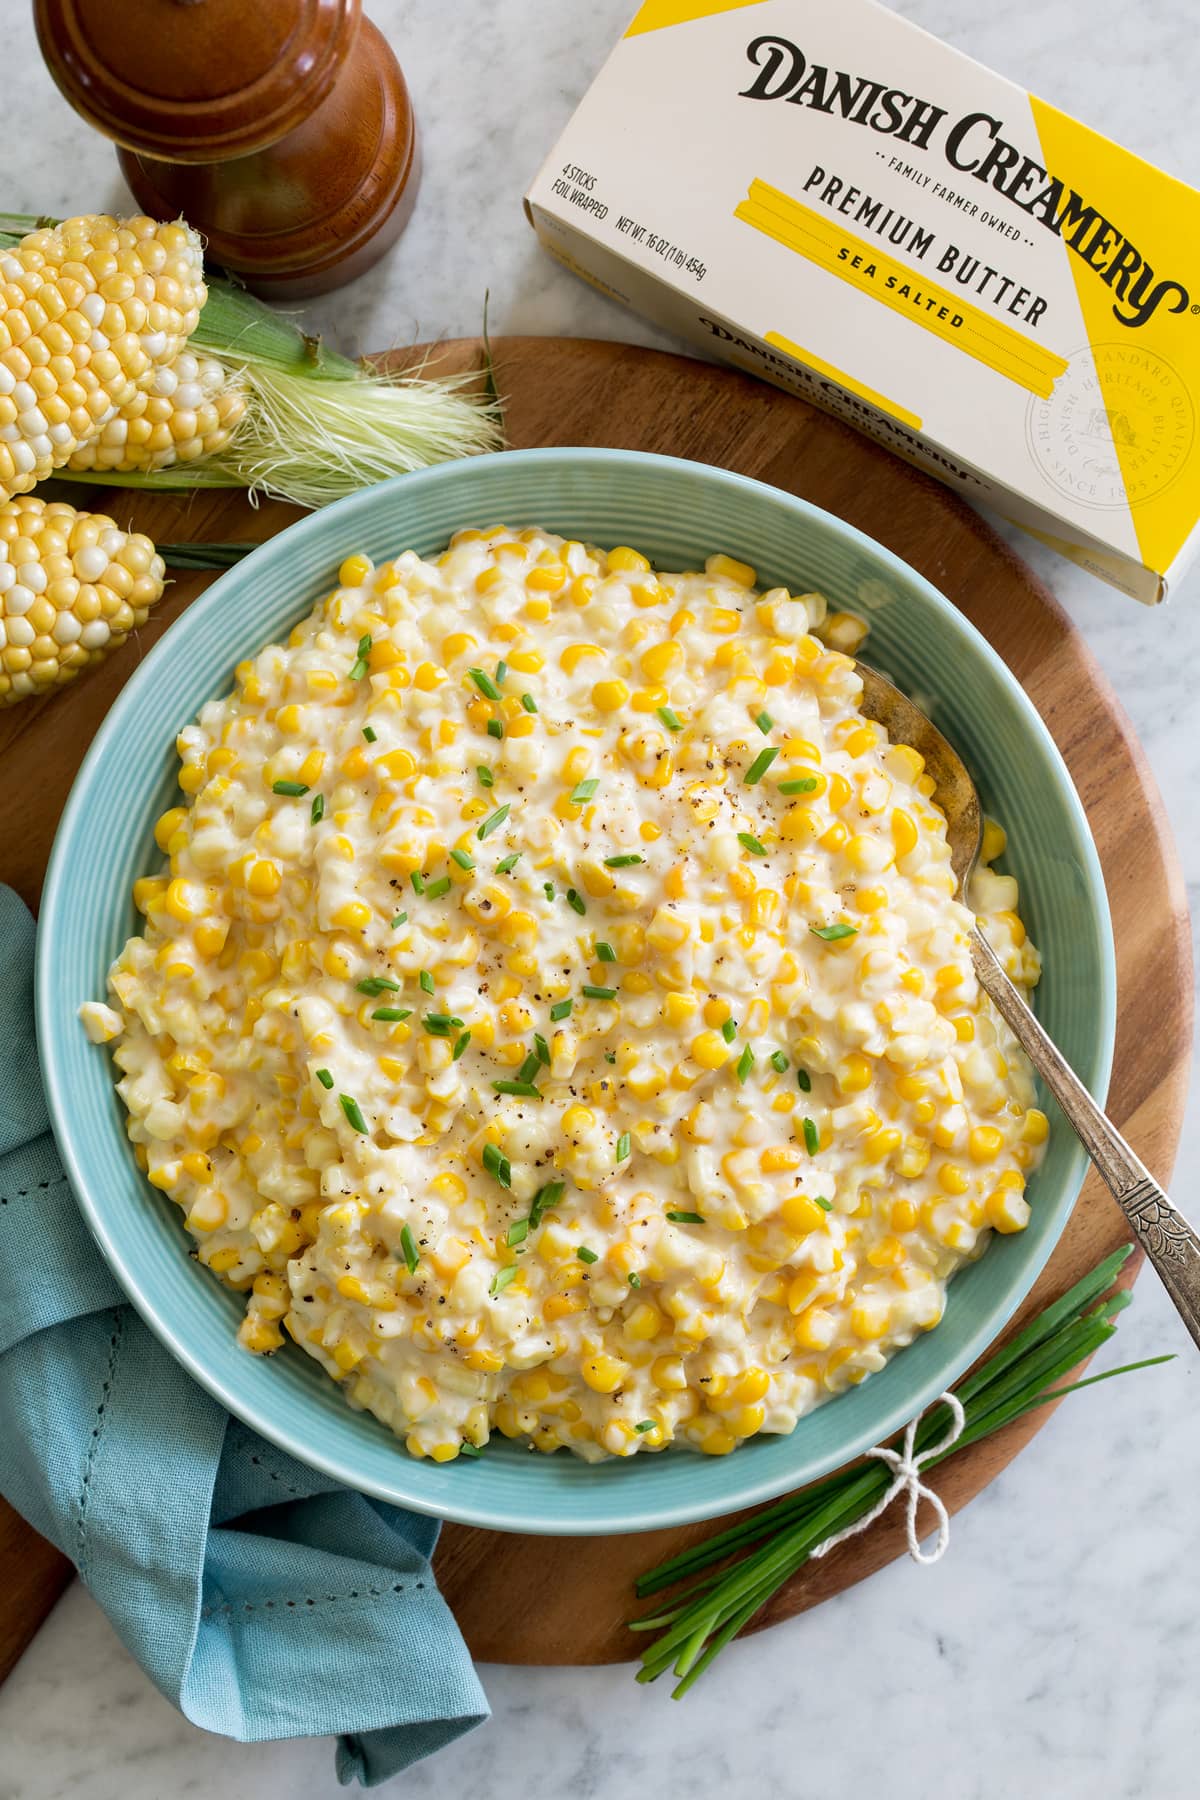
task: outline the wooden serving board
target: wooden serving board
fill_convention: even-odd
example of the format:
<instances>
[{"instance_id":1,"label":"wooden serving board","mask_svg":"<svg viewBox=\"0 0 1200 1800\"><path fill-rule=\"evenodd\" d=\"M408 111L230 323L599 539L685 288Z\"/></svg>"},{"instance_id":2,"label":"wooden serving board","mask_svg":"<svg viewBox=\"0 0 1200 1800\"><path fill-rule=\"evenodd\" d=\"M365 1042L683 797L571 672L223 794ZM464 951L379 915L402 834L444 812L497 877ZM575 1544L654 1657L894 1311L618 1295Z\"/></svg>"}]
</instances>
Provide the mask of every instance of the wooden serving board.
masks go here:
<instances>
[{"instance_id":1,"label":"wooden serving board","mask_svg":"<svg viewBox=\"0 0 1200 1800\"><path fill-rule=\"evenodd\" d=\"M809 405L734 372L624 345L518 337L493 346L511 445L606 445L661 452L728 467L805 496L879 539L942 589L989 639L1022 683L1056 739L1087 810L1107 879L1116 937L1120 1007L1109 1111L1154 1173L1168 1181L1181 1127L1189 1065L1191 977L1185 894L1160 799L1129 724L1077 631L1049 594L995 534L947 490ZM714 1529L705 1525L612 1539L529 1539L449 1525L435 1559L440 1582L477 1660L580 1665L631 1658L639 1645L625 1630L635 1575ZM54 698L0 712L0 876L35 906L58 816L83 753L121 685L149 646L213 577L182 574L143 632L96 671ZM218 491L180 499L89 488L72 494L163 540L260 539L283 527L295 511ZM71 1567L0 1504L0 1676L12 1664L67 1581ZM799 1575L759 1616L758 1627L792 1616L874 1572L904 1549L898 1507L891 1517ZM1061 1292L1128 1235L1118 1211L1094 1176L1088 1182L1056 1252L1018 1320ZM1048 1408L955 1458L939 1473L938 1488L952 1512L974 1497L1047 1421ZM438 367L477 367L480 345L466 341L441 347Z\"/></svg>"}]
</instances>

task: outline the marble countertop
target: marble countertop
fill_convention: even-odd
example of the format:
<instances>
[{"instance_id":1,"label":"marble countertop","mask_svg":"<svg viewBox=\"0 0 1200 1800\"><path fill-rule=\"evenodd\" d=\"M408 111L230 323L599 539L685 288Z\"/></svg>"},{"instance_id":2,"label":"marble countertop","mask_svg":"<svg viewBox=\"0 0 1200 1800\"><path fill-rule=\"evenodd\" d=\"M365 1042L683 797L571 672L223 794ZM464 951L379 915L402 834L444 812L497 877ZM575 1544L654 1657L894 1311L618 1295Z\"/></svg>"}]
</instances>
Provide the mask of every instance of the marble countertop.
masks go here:
<instances>
[{"instance_id":1,"label":"marble countertop","mask_svg":"<svg viewBox=\"0 0 1200 1800\"><path fill-rule=\"evenodd\" d=\"M711 1800L755 1792L919 1800L936 1791L964 1800L1180 1800L1196 1793L1200 1658L1194 1530L1200 1467L1197 1358L1151 1275L1120 1328L1120 1360L1174 1350L1177 1362L1071 1401L1011 1469L956 1521L948 1558L930 1570L902 1561L813 1614L729 1649L705 1689L676 1707L664 1687L638 1689L629 1666L595 1670L484 1668L493 1722L386 1788L413 1798L453 1791L502 1800L619 1800L636 1791ZM426 170L417 212L398 248L381 267L311 310L345 350L477 331L488 287L493 330L668 341L570 276L539 251L521 213L520 194L633 9L633 0L367 0L405 68L424 135ZM79 1586L70 1590L0 1693L0 1800L152 1800L254 1794L256 1800L323 1800L337 1791L327 1741L246 1748L196 1732L152 1688ZM1190 0L1018 0L1004 8L946 0L893 0L902 14L1186 179L1200 178L1195 17ZM1200 897L1200 845L1192 836L1200 758L1190 658L1200 652L1200 570L1168 607L1148 612L1025 539L1013 539L1077 621L1138 729L1176 830L1195 917ZM124 204L114 162L51 87L24 7L7 40L5 205L50 213ZM1173 1191L1200 1218L1200 1111L1192 1105Z\"/></svg>"}]
</instances>

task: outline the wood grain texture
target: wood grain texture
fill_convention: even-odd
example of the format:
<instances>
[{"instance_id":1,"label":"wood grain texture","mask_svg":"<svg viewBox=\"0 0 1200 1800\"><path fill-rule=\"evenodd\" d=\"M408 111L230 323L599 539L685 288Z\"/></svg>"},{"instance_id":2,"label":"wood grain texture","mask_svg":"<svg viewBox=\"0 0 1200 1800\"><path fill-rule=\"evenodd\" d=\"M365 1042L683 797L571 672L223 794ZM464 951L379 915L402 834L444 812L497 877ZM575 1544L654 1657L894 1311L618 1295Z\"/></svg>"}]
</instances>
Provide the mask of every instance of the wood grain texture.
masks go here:
<instances>
[{"instance_id":1,"label":"wood grain texture","mask_svg":"<svg viewBox=\"0 0 1200 1800\"><path fill-rule=\"evenodd\" d=\"M991 641L1030 695L1060 747L1087 810L1108 884L1117 949L1120 1016L1108 1110L1153 1172L1168 1181L1178 1140L1188 1077L1192 984L1185 896L1162 806L1142 753L1114 696L1070 621L1018 558L953 494L808 405L735 373L628 346L569 340L510 339L493 346L513 447L560 444L620 446L689 457L753 475L822 505L881 541L934 582ZM447 1525L436 1557L439 1579L477 1660L574 1665L631 1658L638 1644L626 1631L635 1574L714 1529L703 1525L614 1539L528 1539ZM53 832L76 768L111 701L146 649L212 577L183 575L145 629L73 690L0 713L0 876L35 903ZM109 497L109 510L160 539L264 537L293 517L287 508L267 504L254 513L241 497L210 493L183 500L129 494ZM67 1578L68 1567L22 1526L0 1516L0 1673L31 1634ZM758 1628L792 1616L874 1572L904 1550L902 1521L896 1515L804 1572L759 1615ZM1063 1238L1017 1322L1062 1291L1127 1235L1121 1216L1095 1177L1088 1180ZM1046 1421L1048 1408L955 1458L939 1472L938 1489L955 1512L992 1480ZM480 349L474 341L441 347L442 367L471 367ZM91 489L81 504L101 504Z\"/></svg>"}]
</instances>

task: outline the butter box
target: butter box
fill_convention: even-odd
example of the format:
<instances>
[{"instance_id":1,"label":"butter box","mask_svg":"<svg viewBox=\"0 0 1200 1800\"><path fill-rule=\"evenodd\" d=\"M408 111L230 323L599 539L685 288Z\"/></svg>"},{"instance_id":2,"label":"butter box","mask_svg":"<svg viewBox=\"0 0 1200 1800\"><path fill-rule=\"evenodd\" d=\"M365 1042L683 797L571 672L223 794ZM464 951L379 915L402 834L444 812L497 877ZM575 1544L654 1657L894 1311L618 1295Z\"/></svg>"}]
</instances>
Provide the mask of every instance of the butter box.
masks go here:
<instances>
[{"instance_id":1,"label":"butter box","mask_svg":"<svg viewBox=\"0 0 1200 1800\"><path fill-rule=\"evenodd\" d=\"M1200 194L920 30L873 0L645 0L525 196L528 216L545 248L600 290L721 357L835 413L973 500L988 505L1139 600L1157 602L1177 583L1200 543L1200 454L1195 443L1200 382Z\"/></svg>"}]
</instances>

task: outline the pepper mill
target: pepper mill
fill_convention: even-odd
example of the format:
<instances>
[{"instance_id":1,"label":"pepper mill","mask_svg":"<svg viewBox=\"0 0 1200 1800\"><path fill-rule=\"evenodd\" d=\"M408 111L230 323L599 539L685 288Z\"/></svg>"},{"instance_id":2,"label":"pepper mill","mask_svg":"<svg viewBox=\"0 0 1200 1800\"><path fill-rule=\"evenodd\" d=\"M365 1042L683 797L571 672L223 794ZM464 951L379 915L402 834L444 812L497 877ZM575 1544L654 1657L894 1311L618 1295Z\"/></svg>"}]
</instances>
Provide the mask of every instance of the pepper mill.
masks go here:
<instances>
[{"instance_id":1,"label":"pepper mill","mask_svg":"<svg viewBox=\"0 0 1200 1800\"><path fill-rule=\"evenodd\" d=\"M407 222L419 183L415 123L402 72L385 38L361 12L361 0L96 0L34 0L35 21L42 54L60 90L82 117L115 142L124 178L145 213L166 220L182 215L207 238L208 255L268 299L296 299L327 291L362 273L388 250Z\"/></svg>"}]
</instances>

